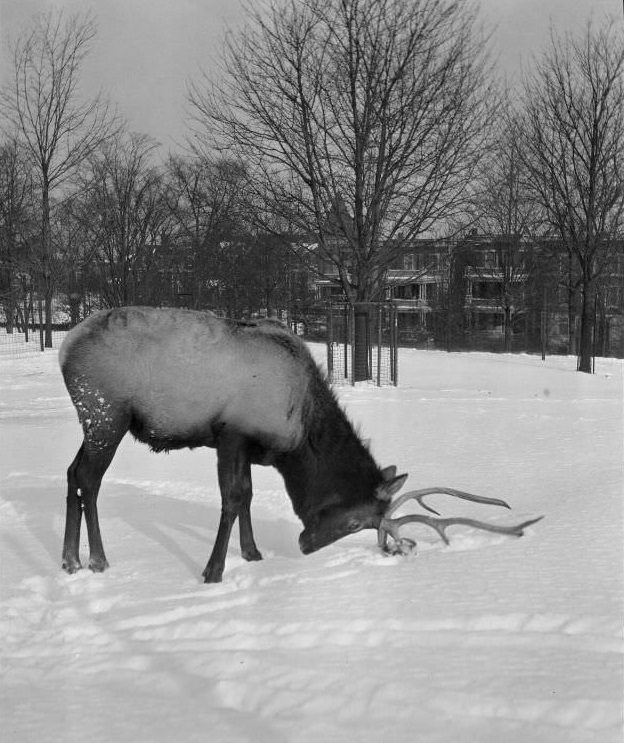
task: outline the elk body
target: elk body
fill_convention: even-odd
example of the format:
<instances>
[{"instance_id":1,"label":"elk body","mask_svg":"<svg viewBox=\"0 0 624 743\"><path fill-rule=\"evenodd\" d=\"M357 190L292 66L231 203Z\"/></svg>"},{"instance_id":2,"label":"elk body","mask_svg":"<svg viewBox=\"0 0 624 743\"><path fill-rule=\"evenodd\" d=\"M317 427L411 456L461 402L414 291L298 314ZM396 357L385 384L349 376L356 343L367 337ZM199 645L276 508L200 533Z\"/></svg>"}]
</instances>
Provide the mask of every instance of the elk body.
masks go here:
<instances>
[{"instance_id":1,"label":"elk body","mask_svg":"<svg viewBox=\"0 0 624 743\"><path fill-rule=\"evenodd\" d=\"M444 529L456 522L517 536L533 521L510 527L494 526L469 519L435 519L421 514L390 520L389 515L400 505L391 498L402 486L408 475L396 475L396 467L380 468L347 419L303 342L275 322L239 323L222 320L208 312L130 307L96 313L69 332L58 354L62 373L83 430L83 441L67 473L68 485L63 568L71 574L80 568L79 539L83 511L88 532L90 553L89 567L98 573L108 567L100 534L97 499L101 481L127 431L156 452L203 446L215 448L222 507L217 537L203 575L206 582L221 582L232 527L239 518L241 555L247 560L262 559L253 536L250 512L252 495L251 464L272 465L281 473L292 505L304 528L298 542L303 553L309 553L364 528L378 528L380 546L388 551L387 536L393 537L397 551L403 552L414 543L398 536L398 527L411 520L431 526L446 540ZM502 500L488 499L444 488L415 491L401 496L401 502L437 491L484 503L506 505Z\"/></svg>"},{"instance_id":2,"label":"elk body","mask_svg":"<svg viewBox=\"0 0 624 743\"><path fill-rule=\"evenodd\" d=\"M252 497L251 464L273 465L282 475L295 511L305 527L300 537L300 550L307 554L361 528L377 528L393 493L399 489L407 476L396 476L395 468L380 469L354 431L303 342L276 323L243 324L224 321L209 313L174 309L124 308L93 314L68 334L58 355L64 379L82 426L84 441L69 468L63 568L72 573L81 567L78 552L80 526L83 509L89 538L91 570L101 571L108 567L98 525L97 500L100 482L126 432L158 451L204 446L216 448L222 512L215 544L203 575L207 583L221 581L232 526L239 517L241 555L248 560L262 559L252 532L250 505Z\"/></svg>"}]
</instances>

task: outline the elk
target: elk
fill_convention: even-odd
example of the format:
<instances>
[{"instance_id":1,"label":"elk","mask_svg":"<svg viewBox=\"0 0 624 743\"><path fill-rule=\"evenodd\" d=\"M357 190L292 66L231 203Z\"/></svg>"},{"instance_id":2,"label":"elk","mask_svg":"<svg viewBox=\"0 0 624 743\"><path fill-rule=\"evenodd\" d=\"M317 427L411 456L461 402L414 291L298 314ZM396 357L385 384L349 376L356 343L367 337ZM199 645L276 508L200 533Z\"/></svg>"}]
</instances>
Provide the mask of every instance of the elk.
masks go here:
<instances>
[{"instance_id":1,"label":"elk","mask_svg":"<svg viewBox=\"0 0 624 743\"><path fill-rule=\"evenodd\" d=\"M271 321L241 322L223 320L208 312L140 307L130 307L96 312L68 333L58 355L64 380L82 426L83 441L67 472L66 521L61 565L70 574L80 569L79 538L83 511L88 530L90 570L100 572L108 567L100 532L97 503L101 481L127 431L156 452L204 446L216 449L218 479L222 504L217 536L203 576L206 583L221 582L231 531L238 517L241 554L248 561L263 559L254 539L250 511L252 496L251 464L272 465L282 476L294 510L304 526L298 542L303 554L311 553L349 534L368 528L378 529L381 549L403 553L413 549L413 541L400 537L397 529L409 520L433 527L446 540L444 530L451 522L518 536L537 518L509 528L466 519L445 520L419 515L389 518L399 504L391 499L404 484L407 474L397 475L395 466L380 468L353 428L303 341L279 324ZM504 502L443 488L406 493L399 501L414 498L430 511L421 498L435 490L478 502L507 506ZM393 538L395 548L388 548L387 537Z\"/></svg>"}]
</instances>

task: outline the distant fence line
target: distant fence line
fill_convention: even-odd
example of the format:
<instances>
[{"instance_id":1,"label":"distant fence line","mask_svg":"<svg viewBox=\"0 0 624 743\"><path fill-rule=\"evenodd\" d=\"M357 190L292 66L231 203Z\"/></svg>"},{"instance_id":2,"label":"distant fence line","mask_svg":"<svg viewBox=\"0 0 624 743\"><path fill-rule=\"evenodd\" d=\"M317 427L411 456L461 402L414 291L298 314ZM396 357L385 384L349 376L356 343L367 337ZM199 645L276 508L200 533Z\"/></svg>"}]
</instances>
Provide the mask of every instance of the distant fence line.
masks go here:
<instances>
[{"instance_id":1,"label":"distant fence line","mask_svg":"<svg viewBox=\"0 0 624 743\"><path fill-rule=\"evenodd\" d=\"M42 331L39 327L35 327L26 333L15 330L8 334L4 328L0 329L0 358L18 358L35 355L47 349L43 348ZM68 330L52 330L52 346L55 350L59 348Z\"/></svg>"},{"instance_id":2,"label":"distant fence line","mask_svg":"<svg viewBox=\"0 0 624 743\"><path fill-rule=\"evenodd\" d=\"M438 326L426 327L417 316L389 303L380 303L375 311L371 311L367 331L370 354L368 363L372 378L379 384L396 384L398 373L396 347L407 347L425 350L480 351L504 352L504 336L499 331L473 332L460 332L448 343L441 337ZM338 384L353 380L352 332L353 328L350 313L343 304L311 308L292 316L285 311L279 312L279 318L305 340L327 343L327 366L331 380ZM35 318L28 324L27 333L23 326L14 325L11 332L7 332L6 323L0 323L0 358L17 358L34 355L43 351L43 330ZM540 343L530 340L525 333L513 333L511 352L552 354L570 353L551 337L552 333L547 327ZM58 349L71 325L67 312L59 304L54 316L52 335L52 348ZM621 341L614 331L612 344L595 344L594 354L620 357L624 352ZM218 316L225 316L224 312L212 309Z\"/></svg>"}]
</instances>

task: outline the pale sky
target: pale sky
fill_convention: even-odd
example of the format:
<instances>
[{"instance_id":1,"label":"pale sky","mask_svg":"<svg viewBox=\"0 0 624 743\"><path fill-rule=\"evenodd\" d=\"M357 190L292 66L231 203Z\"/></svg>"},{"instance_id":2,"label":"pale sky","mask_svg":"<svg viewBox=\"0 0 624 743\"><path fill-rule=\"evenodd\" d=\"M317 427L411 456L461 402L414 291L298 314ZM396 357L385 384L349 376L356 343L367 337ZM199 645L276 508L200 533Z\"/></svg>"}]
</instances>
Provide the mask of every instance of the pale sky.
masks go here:
<instances>
[{"instance_id":1,"label":"pale sky","mask_svg":"<svg viewBox=\"0 0 624 743\"><path fill-rule=\"evenodd\" d=\"M149 134L161 142L165 149L174 149L185 133L185 82L197 75L200 68L210 69L227 26L235 28L242 18L241 0L0 0L0 40L3 52L0 73L2 80L8 64L7 48L9 39L13 39L32 17L52 6L66 8L69 12L92 9L99 30L88 59L85 63L83 79L86 90L103 89L128 121L131 130ZM493 30L493 45L501 67L511 78L519 71L523 60L538 52L548 41L551 23L558 31L582 29L590 16L598 23L608 16L624 24L622 0L481 0L482 18Z\"/></svg>"}]
</instances>

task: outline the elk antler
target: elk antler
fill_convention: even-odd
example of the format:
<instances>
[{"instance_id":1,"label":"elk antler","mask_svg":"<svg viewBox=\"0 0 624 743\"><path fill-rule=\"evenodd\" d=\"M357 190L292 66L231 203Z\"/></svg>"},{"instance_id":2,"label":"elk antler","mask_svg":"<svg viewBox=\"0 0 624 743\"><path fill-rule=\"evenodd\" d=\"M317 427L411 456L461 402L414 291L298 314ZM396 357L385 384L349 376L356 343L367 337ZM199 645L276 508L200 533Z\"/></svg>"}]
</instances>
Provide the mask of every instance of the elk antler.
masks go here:
<instances>
[{"instance_id":1,"label":"elk antler","mask_svg":"<svg viewBox=\"0 0 624 743\"><path fill-rule=\"evenodd\" d=\"M395 499L389 506L381 520L378 530L378 545L384 551L393 554L410 554L417 544L412 540L398 535L400 527L408 523L422 523L434 529L445 543L450 544L445 532L449 526L461 524L488 531L516 536L522 536L525 528L541 520L542 516L511 526L499 526L464 517L440 518L434 518L426 515L412 514L397 518L389 518L402 504L411 499L417 500L422 507L434 514L439 515L437 511L424 503L422 499L427 495L437 493L446 494L459 498L483 504L496 505L511 508L504 500L479 496L447 487L432 487L408 492ZM388 535L392 538L395 544L394 548L388 548Z\"/></svg>"}]
</instances>

